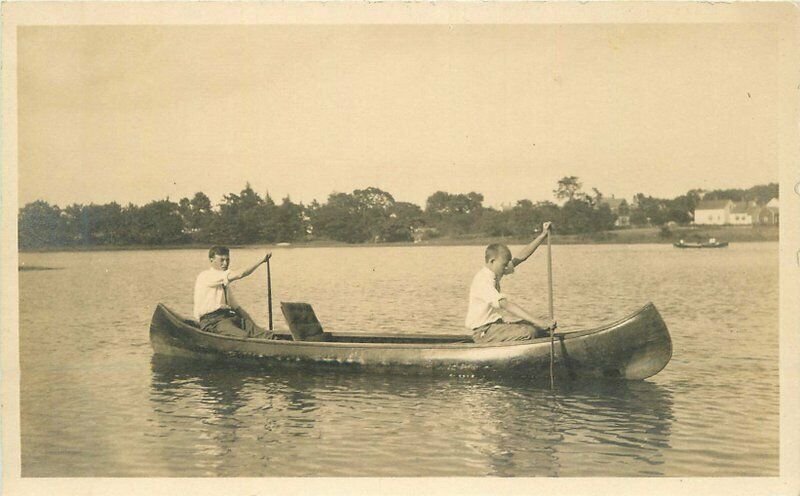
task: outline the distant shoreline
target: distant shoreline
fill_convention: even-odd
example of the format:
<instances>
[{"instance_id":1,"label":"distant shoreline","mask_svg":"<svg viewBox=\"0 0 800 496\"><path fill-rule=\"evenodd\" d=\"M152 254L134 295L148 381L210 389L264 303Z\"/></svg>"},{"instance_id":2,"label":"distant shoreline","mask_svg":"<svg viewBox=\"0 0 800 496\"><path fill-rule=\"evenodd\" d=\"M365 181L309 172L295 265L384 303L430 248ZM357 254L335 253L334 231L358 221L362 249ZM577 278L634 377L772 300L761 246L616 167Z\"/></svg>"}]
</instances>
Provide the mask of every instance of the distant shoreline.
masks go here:
<instances>
[{"instance_id":1,"label":"distant shoreline","mask_svg":"<svg viewBox=\"0 0 800 496\"><path fill-rule=\"evenodd\" d=\"M559 235L556 231L553 235L552 243L558 245L628 244L671 244L681 239L688 242L697 241L706 241L711 238L731 243L756 242L779 242L779 226L676 226L669 229L669 237L663 237L661 228L655 227L623 229L589 234ZM322 247L381 247L404 246L461 246L484 245L497 242L501 242L511 245L525 244L535 237L537 233L532 233L530 238L475 236L433 238L419 242L370 243L352 244L328 240L319 240L300 242L279 246L275 244L228 245L238 249L255 248L282 249ZM102 251L196 250L208 249L209 244L192 243L176 245L130 245L124 246L102 245L94 245L29 249L20 250L20 253L89 252Z\"/></svg>"}]
</instances>

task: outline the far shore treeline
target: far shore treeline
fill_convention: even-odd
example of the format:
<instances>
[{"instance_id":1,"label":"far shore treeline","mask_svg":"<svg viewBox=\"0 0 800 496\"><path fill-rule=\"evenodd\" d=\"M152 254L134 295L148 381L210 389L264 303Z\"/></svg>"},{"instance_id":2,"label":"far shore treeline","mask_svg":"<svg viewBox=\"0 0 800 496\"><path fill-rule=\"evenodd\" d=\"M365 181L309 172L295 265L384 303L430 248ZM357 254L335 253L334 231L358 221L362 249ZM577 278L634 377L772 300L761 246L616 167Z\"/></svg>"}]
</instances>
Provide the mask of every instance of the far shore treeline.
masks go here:
<instances>
[{"instance_id":1,"label":"far shore treeline","mask_svg":"<svg viewBox=\"0 0 800 496\"><path fill-rule=\"evenodd\" d=\"M157 200L141 206L130 204L123 206L114 202L102 205L73 204L62 208L40 200L29 203L19 210L19 249L75 248L112 246L170 246L188 244L226 244L293 243L317 240L356 243L408 242L436 238L497 237L530 237L543 221L554 221L556 233L582 235L593 238L614 229L618 217L624 216L632 227L688 225L691 221L695 206L701 200L751 201L761 205L778 196L778 185L774 183L749 188L707 191L693 190L672 199L656 198L639 193L629 203L625 200L611 201L595 188L585 194L578 177L570 176L561 179L553 193L559 203L521 199L514 204L500 209L483 206L483 194L473 192L456 194L438 191L428 197L424 207L395 200L390 193L374 187L329 195L327 202L295 203L288 197L277 203L268 194L261 196L247 184L241 192L229 194L215 207L205 193L198 192L191 198Z\"/></svg>"}]
</instances>

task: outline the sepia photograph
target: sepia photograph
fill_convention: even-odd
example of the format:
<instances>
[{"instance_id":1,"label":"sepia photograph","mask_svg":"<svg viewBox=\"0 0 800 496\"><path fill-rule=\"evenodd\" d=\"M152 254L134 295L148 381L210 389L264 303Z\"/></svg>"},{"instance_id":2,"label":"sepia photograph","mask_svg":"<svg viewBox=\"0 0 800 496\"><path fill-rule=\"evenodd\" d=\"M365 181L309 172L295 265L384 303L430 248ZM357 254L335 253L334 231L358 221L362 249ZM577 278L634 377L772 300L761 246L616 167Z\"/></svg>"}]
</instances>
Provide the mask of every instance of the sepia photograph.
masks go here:
<instances>
[{"instance_id":1,"label":"sepia photograph","mask_svg":"<svg viewBox=\"0 0 800 496\"><path fill-rule=\"evenodd\" d=\"M22 2L2 3L2 272L3 494L374 494L526 494L542 490L574 494L799 494L798 430L799 141L800 37L797 5L787 2Z\"/></svg>"}]
</instances>

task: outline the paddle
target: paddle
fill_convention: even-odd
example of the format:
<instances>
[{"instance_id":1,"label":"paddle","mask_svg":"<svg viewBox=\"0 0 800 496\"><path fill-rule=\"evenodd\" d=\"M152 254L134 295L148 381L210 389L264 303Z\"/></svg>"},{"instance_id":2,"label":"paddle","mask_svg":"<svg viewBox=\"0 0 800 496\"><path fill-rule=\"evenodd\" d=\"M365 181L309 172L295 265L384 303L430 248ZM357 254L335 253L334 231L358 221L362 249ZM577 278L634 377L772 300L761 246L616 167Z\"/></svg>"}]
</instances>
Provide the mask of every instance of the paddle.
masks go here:
<instances>
[{"instance_id":1,"label":"paddle","mask_svg":"<svg viewBox=\"0 0 800 496\"><path fill-rule=\"evenodd\" d=\"M269 330L272 331L273 329L273 321L272 302L271 279L270 260L268 257L266 260L267 288L268 309L269 319Z\"/></svg>"},{"instance_id":2,"label":"paddle","mask_svg":"<svg viewBox=\"0 0 800 496\"><path fill-rule=\"evenodd\" d=\"M549 314L551 323L550 330L550 385L551 389L554 389L554 335L555 326L551 324L554 322L553 286L552 265L551 242L551 230L548 230L547 237L547 260L548 282L548 292Z\"/></svg>"}]
</instances>

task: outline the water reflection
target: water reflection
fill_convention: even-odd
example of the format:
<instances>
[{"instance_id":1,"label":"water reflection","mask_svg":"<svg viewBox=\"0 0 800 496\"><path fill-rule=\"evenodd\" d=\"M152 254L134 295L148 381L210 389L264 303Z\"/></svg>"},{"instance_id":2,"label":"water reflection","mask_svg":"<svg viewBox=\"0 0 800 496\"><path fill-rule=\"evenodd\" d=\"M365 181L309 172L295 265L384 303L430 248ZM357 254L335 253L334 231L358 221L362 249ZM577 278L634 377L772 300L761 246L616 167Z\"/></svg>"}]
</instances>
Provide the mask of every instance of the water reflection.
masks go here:
<instances>
[{"instance_id":1,"label":"water reflection","mask_svg":"<svg viewBox=\"0 0 800 496\"><path fill-rule=\"evenodd\" d=\"M647 381L615 382L575 383L562 388L562 395L557 403L565 435L571 436L570 447L579 446L584 462L592 465L590 469L584 466L565 466L560 475L596 475L600 476L617 475L648 475L655 476L666 475L664 453L670 447L670 436L674 421L672 393L667 389Z\"/></svg>"},{"instance_id":2,"label":"water reflection","mask_svg":"<svg viewBox=\"0 0 800 496\"><path fill-rule=\"evenodd\" d=\"M557 291L556 312L564 329L583 328L616 319L649 299L655 302L669 326L676 352L668 367L647 383L584 386L558 381L556 395L550 395L547 384L452 377L397 377L335 371L222 370L199 367L161 367L153 362L146 328L157 300L185 314L191 313L191 285L204 258L202 250L19 254L23 263L64 269L20 273L19 298L21 467L24 474L37 477L124 476L351 475L512 476L780 476L778 243L746 243L718 253L680 253L668 245L563 245L554 261L554 273L574 275ZM273 275L273 301L311 301L327 329L439 333L463 320L465 284L473 274L481 247L362 247L293 249ZM531 308L547 308L538 277L547 272L533 267L509 280L507 291L521 296ZM240 280L241 303L267 321L262 278ZM241 259L258 256L255 249L240 253ZM286 327L277 313L275 326Z\"/></svg>"},{"instance_id":3,"label":"water reflection","mask_svg":"<svg viewBox=\"0 0 800 496\"><path fill-rule=\"evenodd\" d=\"M151 406L162 428L172 431L183 460L195 463L191 467L169 464L170 475L275 476L426 476L449 475L474 476L543 476L662 475L663 450L668 449L673 416L671 392L650 382L561 383L556 391L523 380L462 377L440 378L333 372L329 369L240 369L197 362L166 360L156 356L152 362Z\"/></svg>"},{"instance_id":4,"label":"water reflection","mask_svg":"<svg viewBox=\"0 0 800 496\"><path fill-rule=\"evenodd\" d=\"M663 475L664 450L670 448L669 440L674 419L672 409L672 394L665 388L649 382L621 382L604 381L561 383L554 392L546 388L532 388L527 381L505 379L494 387L489 394L483 388L467 388L466 393L472 405L479 405L476 412L486 419L485 431L492 444L486 447L491 469L487 475L500 476L541 475L553 476Z\"/></svg>"}]
</instances>

